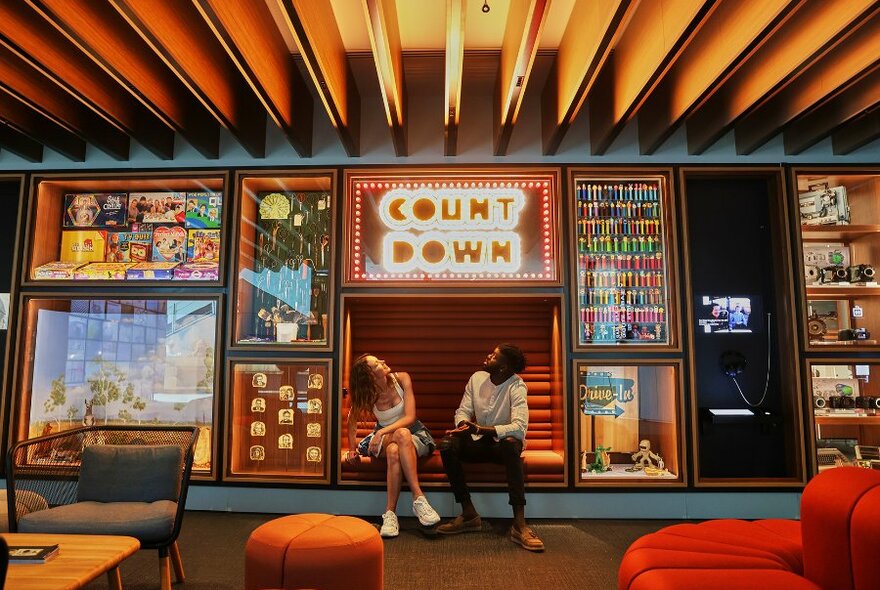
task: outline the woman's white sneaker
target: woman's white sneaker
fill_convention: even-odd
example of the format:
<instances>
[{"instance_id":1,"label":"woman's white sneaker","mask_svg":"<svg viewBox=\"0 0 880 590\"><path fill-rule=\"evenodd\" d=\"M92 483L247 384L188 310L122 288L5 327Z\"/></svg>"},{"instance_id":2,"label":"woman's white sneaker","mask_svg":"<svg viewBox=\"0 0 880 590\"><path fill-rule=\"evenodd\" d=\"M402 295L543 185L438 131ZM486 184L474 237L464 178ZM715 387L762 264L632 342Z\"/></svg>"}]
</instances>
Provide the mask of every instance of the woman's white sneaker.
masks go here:
<instances>
[{"instance_id":1,"label":"woman's white sneaker","mask_svg":"<svg viewBox=\"0 0 880 590\"><path fill-rule=\"evenodd\" d=\"M440 521L440 516L430 505L425 496L420 496L413 501L413 512L422 526L432 526L436 524Z\"/></svg>"},{"instance_id":2,"label":"woman's white sneaker","mask_svg":"<svg viewBox=\"0 0 880 590\"><path fill-rule=\"evenodd\" d=\"M380 529L380 536L386 538L397 537L399 534L399 524L398 519L395 513L389 510L382 515L383 523Z\"/></svg>"}]
</instances>

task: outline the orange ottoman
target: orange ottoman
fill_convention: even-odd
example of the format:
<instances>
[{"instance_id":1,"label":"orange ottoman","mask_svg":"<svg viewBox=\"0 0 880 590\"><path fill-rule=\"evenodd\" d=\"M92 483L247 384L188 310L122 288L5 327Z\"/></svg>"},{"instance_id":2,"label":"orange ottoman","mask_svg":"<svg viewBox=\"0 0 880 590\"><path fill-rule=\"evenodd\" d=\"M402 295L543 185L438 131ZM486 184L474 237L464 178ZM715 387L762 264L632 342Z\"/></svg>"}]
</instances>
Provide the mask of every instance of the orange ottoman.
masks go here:
<instances>
[{"instance_id":1,"label":"orange ottoman","mask_svg":"<svg viewBox=\"0 0 880 590\"><path fill-rule=\"evenodd\" d=\"M246 545L245 590L261 590L273 588L288 590L307 588L322 590L346 590L352 587L352 580L357 580L358 590L383 590L384 545L376 527L358 518L320 514L301 514L282 517L263 524L251 533Z\"/></svg>"}]
</instances>

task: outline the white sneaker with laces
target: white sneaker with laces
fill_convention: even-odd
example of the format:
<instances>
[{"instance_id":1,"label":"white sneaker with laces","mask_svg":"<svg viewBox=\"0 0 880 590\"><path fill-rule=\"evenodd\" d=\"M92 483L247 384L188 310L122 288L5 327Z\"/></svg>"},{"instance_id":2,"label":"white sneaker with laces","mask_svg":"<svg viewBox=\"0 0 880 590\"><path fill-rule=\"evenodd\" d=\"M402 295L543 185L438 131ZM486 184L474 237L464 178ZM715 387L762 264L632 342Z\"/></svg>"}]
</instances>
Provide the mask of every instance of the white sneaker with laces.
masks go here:
<instances>
[{"instance_id":1,"label":"white sneaker with laces","mask_svg":"<svg viewBox=\"0 0 880 590\"><path fill-rule=\"evenodd\" d=\"M397 516L394 512L389 510L382 515L383 523L380 529L380 536L386 538L397 537L399 534L399 524Z\"/></svg>"},{"instance_id":2,"label":"white sneaker with laces","mask_svg":"<svg viewBox=\"0 0 880 590\"><path fill-rule=\"evenodd\" d=\"M420 496L414 500L412 505L413 509L413 513L418 519L422 526L432 526L440 521L440 516L431 506L425 496Z\"/></svg>"}]
</instances>

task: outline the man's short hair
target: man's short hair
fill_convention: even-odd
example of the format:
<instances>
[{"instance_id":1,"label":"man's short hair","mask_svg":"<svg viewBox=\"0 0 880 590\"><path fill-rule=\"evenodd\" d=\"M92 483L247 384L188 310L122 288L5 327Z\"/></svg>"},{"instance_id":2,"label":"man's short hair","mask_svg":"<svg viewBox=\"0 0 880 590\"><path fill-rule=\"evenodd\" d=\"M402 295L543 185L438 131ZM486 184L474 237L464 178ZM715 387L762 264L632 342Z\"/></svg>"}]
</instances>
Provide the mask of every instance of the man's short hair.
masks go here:
<instances>
[{"instance_id":1,"label":"man's short hair","mask_svg":"<svg viewBox=\"0 0 880 590\"><path fill-rule=\"evenodd\" d=\"M497 346L498 350L502 354L514 373L518 373L524 370L527 365L526 357L520 348L512 344L504 343Z\"/></svg>"}]
</instances>

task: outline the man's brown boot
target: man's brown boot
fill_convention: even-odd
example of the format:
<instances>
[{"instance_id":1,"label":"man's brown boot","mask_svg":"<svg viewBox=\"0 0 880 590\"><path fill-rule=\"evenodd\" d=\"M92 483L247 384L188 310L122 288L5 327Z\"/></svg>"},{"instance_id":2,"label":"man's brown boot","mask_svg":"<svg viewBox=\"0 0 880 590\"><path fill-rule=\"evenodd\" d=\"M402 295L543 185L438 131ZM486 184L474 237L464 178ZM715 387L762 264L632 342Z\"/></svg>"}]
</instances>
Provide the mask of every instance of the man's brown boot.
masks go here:
<instances>
[{"instance_id":1,"label":"man's brown boot","mask_svg":"<svg viewBox=\"0 0 880 590\"><path fill-rule=\"evenodd\" d=\"M521 530L515 527L511 527L510 532L510 540L527 550L535 552L540 552L544 551L544 544L534 531L530 527L526 526Z\"/></svg>"}]
</instances>

